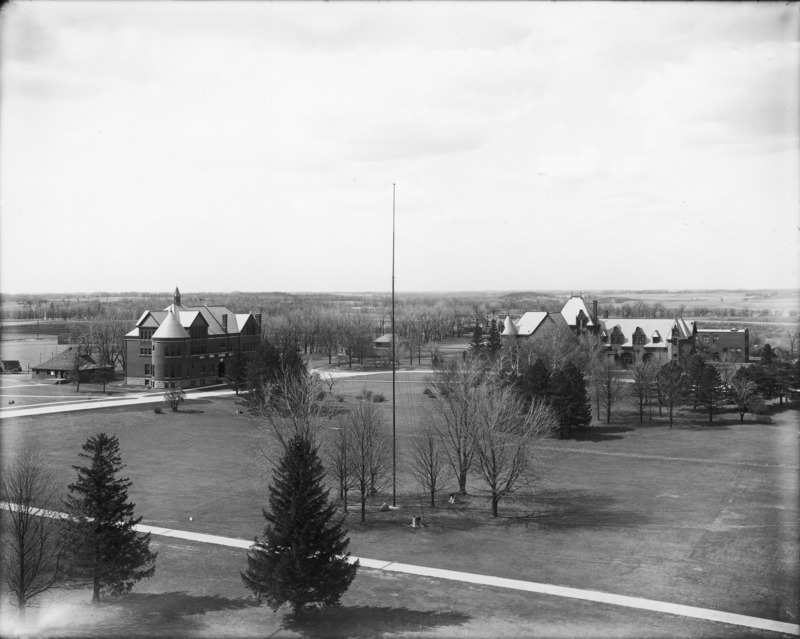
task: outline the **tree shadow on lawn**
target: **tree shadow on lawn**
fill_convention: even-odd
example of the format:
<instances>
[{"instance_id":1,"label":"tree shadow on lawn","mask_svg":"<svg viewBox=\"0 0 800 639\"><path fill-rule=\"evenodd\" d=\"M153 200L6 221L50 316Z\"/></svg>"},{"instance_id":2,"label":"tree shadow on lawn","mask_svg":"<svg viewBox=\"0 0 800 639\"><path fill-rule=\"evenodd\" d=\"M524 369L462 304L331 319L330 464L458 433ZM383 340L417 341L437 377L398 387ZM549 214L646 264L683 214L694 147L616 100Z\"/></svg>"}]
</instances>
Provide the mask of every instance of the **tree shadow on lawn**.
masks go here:
<instances>
[{"instance_id":1,"label":"tree shadow on lawn","mask_svg":"<svg viewBox=\"0 0 800 639\"><path fill-rule=\"evenodd\" d=\"M521 517L529 527L554 529L567 528L587 528L621 527L625 528L636 527L649 523L650 519L645 513L615 507L617 500L602 494L583 490L564 491L560 490L537 494L534 512L526 517Z\"/></svg>"},{"instance_id":2,"label":"tree shadow on lawn","mask_svg":"<svg viewBox=\"0 0 800 639\"><path fill-rule=\"evenodd\" d=\"M575 431L564 441L586 441L599 443L600 442L623 439L625 437L617 433L626 433L635 430L634 428L622 426L603 426L601 427L596 426L585 429Z\"/></svg>"},{"instance_id":3,"label":"tree shadow on lawn","mask_svg":"<svg viewBox=\"0 0 800 639\"><path fill-rule=\"evenodd\" d=\"M177 621L185 622L185 617L200 615L210 612L229 610L239 610L250 607L256 607L260 604L253 598L238 598L234 599L213 595L191 595L184 591L163 593L132 593L120 598L103 600L100 605L117 608L120 612L124 611L132 615L134 619L147 623L154 623L159 624Z\"/></svg>"},{"instance_id":4,"label":"tree shadow on lawn","mask_svg":"<svg viewBox=\"0 0 800 639\"><path fill-rule=\"evenodd\" d=\"M282 627L312 639L334 637L363 638L371 638L389 634L413 632L428 632L457 625L463 625L472 618L464 613L445 611L427 611L413 610L402 607L378 606L344 606L342 607L312 612L299 620L294 619L293 615L287 615L284 619Z\"/></svg>"}]
</instances>

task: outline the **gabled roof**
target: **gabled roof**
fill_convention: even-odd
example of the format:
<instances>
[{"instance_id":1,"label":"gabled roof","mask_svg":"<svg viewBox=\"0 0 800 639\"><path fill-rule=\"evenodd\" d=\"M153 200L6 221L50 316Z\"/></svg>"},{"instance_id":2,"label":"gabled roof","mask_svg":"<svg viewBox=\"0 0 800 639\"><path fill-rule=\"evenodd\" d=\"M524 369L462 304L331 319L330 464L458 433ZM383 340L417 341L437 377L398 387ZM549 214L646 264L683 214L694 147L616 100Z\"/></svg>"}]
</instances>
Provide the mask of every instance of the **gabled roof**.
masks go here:
<instances>
[{"instance_id":1,"label":"gabled roof","mask_svg":"<svg viewBox=\"0 0 800 639\"><path fill-rule=\"evenodd\" d=\"M645 347L666 349L668 340L672 339L673 328L678 328L678 339L686 339L692 336L692 331L683 319L655 318L609 318L599 320L600 327L610 335L616 327L622 333L625 339L623 343L615 346L629 347L633 346L632 338L637 329L641 330L646 337ZM654 344L652 340L654 335L660 336L662 341Z\"/></svg>"},{"instance_id":2,"label":"gabled roof","mask_svg":"<svg viewBox=\"0 0 800 639\"><path fill-rule=\"evenodd\" d=\"M544 311L525 312L516 323L515 327L519 336L530 336L541 326L548 320L553 322L548 313Z\"/></svg>"},{"instance_id":3,"label":"gabled roof","mask_svg":"<svg viewBox=\"0 0 800 639\"><path fill-rule=\"evenodd\" d=\"M32 370L62 370L66 371L70 370L74 370L74 360L76 351L71 347L47 361L31 367ZM87 354L80 355L81 361L80 370L86 370L100 367L92 357Z\"/></svg>"},{"instance_id":4,"label":"gabled roof","mask_svg":"<svg viewBox=\"0 0 800 639\"><path fill-rule=\"evenodd\" d=\"M582 297L572 296L565 304L561 311L561 314L570 327L575 327L579 312L583 311L588 320L586 326L592 327L596 325L592 320L592 316Z\"/></svg>"},{"instance_id":5,"label":"gabled roof","mask_svg":"<svg viewBox=\"0 0 800 639\"><path fill-rule=\"evenodd\" d=\"M189 338L188 334L176 317L174 313L169 312L164 320L152 336L152 339L172 339Z\"/></svg>"},{"instance_id":6,"label":"gabled roof","mask_svg":"<svg viewBox=\"0 0 800 639\"><path fill-rule=\"evenodd\" d=\"M139 333L137 329L143 327L158 328L153 336L163 337L168 333L160 333L163 324L170 315L176 318L176 322L182 329L205 324L208 328L208 337L239 334L252 314L248 313L240 314L233 313L227 306L188 306L181 303L179 290L176 288L172 303L162 311L145 311L137 322L135 329L127 333L125 337L137 337ZM168 331L173 337L186 336L181 334L173 327ZM227 316L227 329L223 328L223 315Z\"/></svg>"},{"instance_id":7,"label":"gabled roof","mask_svg":"<svg viewBox=\"0 0 800 639\"><path fill-rule=\"evenodd\" d=\"M390 344L392 343L392 333L387 333L379 337L372 342L377 345ZM408 340L402 339L404 338L398 336L396 339L396 343L402 343Z\"/></svg>"}]
</instances>

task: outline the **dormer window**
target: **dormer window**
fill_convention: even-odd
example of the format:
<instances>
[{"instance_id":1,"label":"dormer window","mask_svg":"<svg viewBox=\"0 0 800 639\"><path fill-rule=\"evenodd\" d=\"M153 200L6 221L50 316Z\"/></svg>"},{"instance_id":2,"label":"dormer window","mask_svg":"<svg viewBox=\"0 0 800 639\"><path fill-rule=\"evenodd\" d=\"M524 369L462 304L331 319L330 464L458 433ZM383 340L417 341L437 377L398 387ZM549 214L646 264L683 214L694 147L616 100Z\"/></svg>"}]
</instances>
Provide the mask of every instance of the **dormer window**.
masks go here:
<instances>
[{"instance_id":1,"label":"dormer window","mask_svg":"<svg viewBox=\"0 0 800 639\"><path fill-rule=\"evenodd\" d=\"M612 333L611 338L611 344L621 345L625 342L625 338L622 332L619 327L615 327Z\"/></svg>"},{"instance_id":2,"label":"dormer window","mask_svg":"<svg viewBox=\"0 0 800 639\"><path fill-rule=\"evenodd\" d=\"M646 341L646 337L642 329L637 327L637 328L633 335L632 341L634 345L644 345Z\"/></svg>"}]
</instances>

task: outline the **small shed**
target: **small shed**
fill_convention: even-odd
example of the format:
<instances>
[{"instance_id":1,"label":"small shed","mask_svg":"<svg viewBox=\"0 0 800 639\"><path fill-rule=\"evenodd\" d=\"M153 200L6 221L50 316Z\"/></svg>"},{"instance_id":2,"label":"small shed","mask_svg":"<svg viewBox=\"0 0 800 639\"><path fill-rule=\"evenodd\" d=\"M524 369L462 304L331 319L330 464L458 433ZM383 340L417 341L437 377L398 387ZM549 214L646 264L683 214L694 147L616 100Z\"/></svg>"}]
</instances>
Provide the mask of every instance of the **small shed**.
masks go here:
<instances>
[{"instance_id":1,"label":"small shed","mask_svg":"<svg viewBox=\"0 0 800 639\"><path fill-rule=\"evenodd\" d=\"M374 348L379 353L390 353L392 348L393 335L390 333L386 333L373 341ZM409 341L400 337L395 337L395 348L396 352L409 347Z\"/></svg>"},{"instance_id":2,"label":"small shed","mask_svg":"<svg viewBox=\"0 0 800 639\"><path fill-rule=\"evenodd\" d=\"M48 361L30 367L33 379L68 379L70 375L76 368L76 356L79 360L78 368L80 382L89 382L103 377L107 380L113 380L114 374L114 366L106 366L98 364L90 355L77 352L73 348L69 348Z\"/></svg>"}]
</instances>

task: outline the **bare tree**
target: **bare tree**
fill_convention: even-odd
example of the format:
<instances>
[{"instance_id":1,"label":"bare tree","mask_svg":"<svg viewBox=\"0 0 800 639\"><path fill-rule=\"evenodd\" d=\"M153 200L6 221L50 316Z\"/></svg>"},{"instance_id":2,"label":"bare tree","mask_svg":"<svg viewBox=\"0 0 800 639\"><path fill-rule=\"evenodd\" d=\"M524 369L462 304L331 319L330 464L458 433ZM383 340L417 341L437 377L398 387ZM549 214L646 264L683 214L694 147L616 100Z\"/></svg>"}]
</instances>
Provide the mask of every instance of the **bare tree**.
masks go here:
<instances>
[{"instance_id":1,"label":"bare tree","mask_svg":"<svg viewBox=\"0 0 800 639\"><path fill-rule=\"evenodd\" d=\"M745 413L751 411L754 404L759 397L757 384L752 380L740 375L733 378L730 385L731 395L734 402L740 415L740 422L743 422Z\"/></svg>"},{"instance_id":2,"label":"bare tree","mask_svg":"<svg viewBox=\"0 0 800 639\"><path fill-rule=\"evenodd\" d=\"M181 387L167 390L164 394L164 402L168 404L170 408L173 412L178 412L180 404L184 401L186 396Z\"/></svg>"},{"instance_id":3,"label":"bare tree","mask_svg":"<svg viewBox=\"0 0 800 639\"><path fill-rule=\"evenodd\" d=\"M788 344L788 350L789 360L794 360L798 337L800 337L800 330L795 329L794 332L790 332L790 330L784 330L786 340L785 343Z\"/></svg>"},{"instance_id":4,"label":"bare tree","mask_svg":"<svg viewBox=\"0 0 800 639\"><path fill-rule=\"evenodd\" d=\"M679 405L684 399L686 395L687 385L687 376L683 369L677 362L671 361L660 367L657 378L659 391L660 401L668 408L669 424L671 429L673 426L673 415L675 406Z\"/></svg>"},{"instance_id":5,"label":"bare tree","mask_svg":"<svg viewBox=\"0 0 800 639\"><path fill-rule=\"evenodd\" d=\"M467 495L467 478L474 459L474 392L483 377L478 360L474 356L459 360L447 360L431 378L431 394L434 401L426 405L429 420L442 442L446 456L456 478L460 494Z\"/></svg>"},{"instance_id":6,"label":"bare tree","mask_svg":"<svg viewBox=\"0 0 800 639\"><path fill-rule=\"evenodd\" d=\"M379 493L389 481L391 475L392 457L391 441L389 437L383 415L376 404L364 401L357 404L345 418L347 425L347 467L354 487L359 493L362 523L366 522L366 502L368 497Z\"/></svg>"},{"instance_id":7,"label":"bare tree","mask_svg":"<svg viewBox=\"0 0 800 639\"><path fill-rule=\"evenodd\" d=\"M543 401L534 399L526 412L524 399L510 386L504 387L490 383L483 383L475 391L475 447L480 475L487 487L490 497L492 516L498 516L498 504L506 495L531 485L536 476L538 446L558 428L557 420L551 408Z\"/></svg>"},{"instance_id":8,"label":"bare tree","mask_svg":"<svg viewBox=\"0 0 800 639\"><path fill-rule=\"evenodd\" d=\"M435 496L437 491L441 489L448 479L451 473L451 468L441 440L432 424L428 423L417 433L412 437L409 444L408 461L410 471L425 493L429 495L431 508L435 508Z\"/></svg>"},{"instance_id":9,"label":"bare tree","mask_svg":"<svg viewBox=\"0 0 800 639\"><path fill-rule=\"evenodd\" d=\"M634 400L639 410L640 424L643 423L643 418L645 410L649 403L653 392L653 386L657 370L651 361L640 361L636 362L632 370L633 376L632 382L630 385L631 396Z\"/></svg>"},{"instance_id":10,"label":"bare tree","mask_svg":"<svg viewBox=\"0 0 800 639\"><path fill-rule=\"evenodd\" d=\"M597 360L591 371L591 380L599 412L599 405L606 409L606 424L611 422L612 409L624 396L627 384L620 369L612 362L607 359Z\"/></svg>"},{"instance_id":11,"label":"bare tree","mask_svg":"<svg viewBox=\"0 0 800 639\"><path fill-rule=\"evenodd\" d=\"M4 471L0 480L0 496L4 509L0 516L0 554L3 578L19 609L21 618L25 617L25 611L32 599L63 583L68 553L68 539L62 520L48 516L47 512L60 506L63 501L59 489L53 480L44 455L29 449L23 451Z\"/></svg>"},{"instance_id":12,"label":"bare tree","mask_svg":"<svg viewBox=\"0 0 800 639\"><path fill-rule=\"evenodd\" d=\"M70 360L70 369L68 374L70 380L75 382L76 386L76 392L79 392L81 380L82 371L86 363L85 360L84 347L80 346L72 347L72 354Z\"/></svg>"},{"instance_id":13,"label":"bare tree","mask_svg":"<svg viewBox=\"0 0 800 639\"><path fill-rule=\"evenodd\" d=\"M277 463L281 454L276 455L276 443L282 449L291 438L297 435L308 438L316 447L320 430L328 424L334 412L330 402L330 394L325 391L324 383L317 374L287 370L283 370L276 381L264 382L258 394L264 398L255 409L261 423L261 434L260 453L271 463Z\"/></svg>"},{"instance_id":14,"label":"bare tree","mask_svg":"<svg viewBox=\"0 0 800 639\"><path fill-rule=\"evenodd\" d=\"M344 511L348 513L348 505L347 498L349 490L353 487L353 479L347 455L349 436L349 421L341 418L336 421L337 426L330 427L330 433L324 440L322 454L329 477L335 481L339 499L343 500Z\"/></svg>"}]
</instances>

